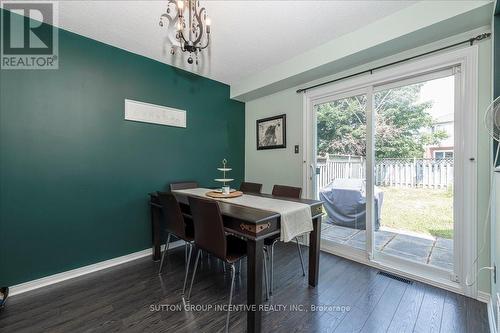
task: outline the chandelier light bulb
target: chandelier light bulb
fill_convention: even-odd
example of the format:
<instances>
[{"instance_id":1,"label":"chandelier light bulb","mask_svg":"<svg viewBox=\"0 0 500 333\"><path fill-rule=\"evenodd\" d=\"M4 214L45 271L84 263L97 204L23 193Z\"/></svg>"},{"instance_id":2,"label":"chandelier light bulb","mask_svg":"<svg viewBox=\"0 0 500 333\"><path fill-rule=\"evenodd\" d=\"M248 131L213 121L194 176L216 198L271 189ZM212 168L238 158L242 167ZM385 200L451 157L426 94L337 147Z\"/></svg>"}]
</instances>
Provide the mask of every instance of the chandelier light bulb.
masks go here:
<instances>
[{"instance_id":1,"label":"chandelier light bulb","mask_svg":"<svg viewBox=\"0 0 500 333\"><path fill-rule=\"evenodd\" d=\"M184 8L184 1L182 0L178 0L177 2L177 6L179 10L179 12L183 12L182 11Z\"/></svg>"},{"instance_id":2,"label":"chandelier light bulb","mask_svg":"<svg viewBox=\"0 0 500 333\"><path fill-rule=\"evenodd\" d=\"M206 28L207 34L211 34L210 33L211 20L207 15L206 19L205 24L206 22Z\"/></svg>"}]
</instances>

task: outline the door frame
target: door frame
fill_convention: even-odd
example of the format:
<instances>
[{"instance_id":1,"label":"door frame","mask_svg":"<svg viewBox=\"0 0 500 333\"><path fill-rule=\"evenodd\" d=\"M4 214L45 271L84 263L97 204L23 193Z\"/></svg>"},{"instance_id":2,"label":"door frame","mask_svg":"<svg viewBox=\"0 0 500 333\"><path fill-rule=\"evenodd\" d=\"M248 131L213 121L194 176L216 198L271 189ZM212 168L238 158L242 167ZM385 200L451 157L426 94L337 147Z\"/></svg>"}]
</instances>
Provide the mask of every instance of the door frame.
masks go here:
<instances>
[{"instance_id":1,"label":"door frame","mask_svg":"<svg viewBox=\"0 0 500 333\"><path fill-rule=\"evenodd\" d=\"M431 273L420 276L397 260L386 260L385 256L373 258L373 244L371 244L371 237L367 237L367 251L364 256L357 253L350 254L335 248L322 246L323 250L329 251L372 266L383 267L391 271L472 297L477 299L477 281L471 286L466 283L466 279L471 280L470 276L477 274L477 219L477 97L478 46L475 45L426 57L369 74L341 81L307 91L303 97L303 186L306 197L314 197L312 179L315 175L316 160L312 156L315 150L316 133L316 121L313 106L319 102L354 92L434 72L448 68L459 69L455 74L459 81L455 86L460 91L455 94L455 115L460 121L460 126L455 128L455 149L461 152L462 160L455 160L455 172L464 177L454 177L454 183L460 190L455 191L454 202L454 244L455 258L459 258L455 263L455 277L447 281ZM374 123L371 109L372 105L367 106L367 144L371 142L367 147L367 170L373 170L374 152L374 128L370 128ZM373 172L367 172L367 196L372 197L373 177ZM367 200L367 218L373 222L373 200ZM367 233L372 233L372 223L367 223Z\"/></svg>"}]
</instances>

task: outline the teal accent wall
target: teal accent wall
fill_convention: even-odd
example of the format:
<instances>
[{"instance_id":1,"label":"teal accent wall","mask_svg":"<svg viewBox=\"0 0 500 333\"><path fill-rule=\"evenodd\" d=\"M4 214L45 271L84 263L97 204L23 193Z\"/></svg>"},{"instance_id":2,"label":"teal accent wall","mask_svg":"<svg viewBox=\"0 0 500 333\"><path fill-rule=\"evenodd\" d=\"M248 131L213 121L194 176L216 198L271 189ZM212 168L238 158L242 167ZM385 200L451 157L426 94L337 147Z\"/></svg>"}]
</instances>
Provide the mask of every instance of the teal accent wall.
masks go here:
<instances>
[{"instance_id":1,"label":"teal accent wall","mask_svg":"<svg viewBox=\"0 0 500 333\"><path fill-rule=\"evenodd\" d=\"M13 285L152 247L147 192L165 190L170 181L195 180L205 186L216 186L212 179L218 176L216 169L222 159L227 157L232 167L236 186L244 177L244 104L229 98L229 86L66 31L59 30L59 70L0 70L0 285ZM187 129L124 121L125 98L187 110Z\"/></svg>"}]
</instances>

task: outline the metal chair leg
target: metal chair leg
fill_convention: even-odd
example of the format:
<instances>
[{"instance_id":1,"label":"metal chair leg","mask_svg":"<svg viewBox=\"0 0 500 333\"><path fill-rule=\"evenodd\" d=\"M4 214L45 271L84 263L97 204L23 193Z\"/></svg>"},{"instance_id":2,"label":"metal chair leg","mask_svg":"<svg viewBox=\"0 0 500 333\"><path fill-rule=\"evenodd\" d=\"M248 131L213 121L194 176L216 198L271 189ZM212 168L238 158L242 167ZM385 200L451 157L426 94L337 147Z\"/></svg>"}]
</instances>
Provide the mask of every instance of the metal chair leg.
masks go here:
<instances>
[{"instance_id":1,"label":"metal chair leg","mask_svg":"<svg viewBox=\"0 0 500 333\"><path fill-rule=\"evenodd\" d=\"M187 260L185 272L185 277L183 285L182 294L183 295L185 295L185 292L188 275L190 263L191 258L192 254L192 250L193 246L191 243L187 243L185 244L189 244L189 254Z\"/></svg>"},{"instance_id":2,"label":"metal chair leg","mask_svg":"<svg viewBox=\"0 0 500 333\"><path fill-rule=\"evenodd\" d=\"M270 252L270 295L274 294L273 293L274 283L274 247L277 242L277 240L273 242L270 248L271 249Z\"/></svg>"},{"instance_id":3,"label":"metal chair leg","mask_svg":"<svg viewBox=\"0 0 500 333\"><path fill-rule=\"evenodd\" d=\"M299 237L295 237L296 242L299 254L300 261L303 273L303 276L305 276L305 269L304 264L303 257L300 245L298 238Z\"/></svg>"},{"instance_id":4,"label":"metal chair leg","mask_svg":"<svg viewBox=\"0 0 500 333\"><path fill-rule=\"evenodd\" d=\"M197 254L194 266L193 274L192 277L189 290L187 297L187 300L191 299L190 298L191 293L193 284L195 277L199 260L201 254L201 250L197 249Z\"/></svg>"},{"instance_id":5,"label":"metal chair leg","mask_svg":"<svg viewBox=\"0 0 500 333\"><path fill-rule=\"evenodd\" d=\"M188 242L185 242L185 263L186 263L188 258L187 257L188 253L187 248L188 246Z\"/></svg>"},{"instance_id":6,"label":"metal chair leg","mask_svg":"<svg viewBox=\"0 0 500 333\"><path fill-rule=\"evenodd\" d=\"M169 246L171 234L169 232L166 240L164 252L163 252L161 260L158 274L161 274L162 269L166 253L167 253Z\"/></svg>"},{"instance_id":7,"label":"metal chair leg","mask_svg":"<svg viewBox=\"0 0 500 333\"><path fill-rule=\"evenodd\" d=\"M263 250L263 254L264 272L264 276L266 295L266 301L270 300L269 299L269 295L268 276L267 266L268 254L266 249L264 246Z\"/></svg>"},{"instance_id":8,"label":"metal chair leg","mask_svg":"<svg viewBox=\"0 0 500 333\"><path fill-rule=\"evenodd\" d=\"M234 287L236 271L235 270L235 265L233 264L231 264L231 286L229 298L228 309L226 321L225 332L227 333L229 330L229 322L231 309L232 299Z\"/></svg>"}]
</instances>

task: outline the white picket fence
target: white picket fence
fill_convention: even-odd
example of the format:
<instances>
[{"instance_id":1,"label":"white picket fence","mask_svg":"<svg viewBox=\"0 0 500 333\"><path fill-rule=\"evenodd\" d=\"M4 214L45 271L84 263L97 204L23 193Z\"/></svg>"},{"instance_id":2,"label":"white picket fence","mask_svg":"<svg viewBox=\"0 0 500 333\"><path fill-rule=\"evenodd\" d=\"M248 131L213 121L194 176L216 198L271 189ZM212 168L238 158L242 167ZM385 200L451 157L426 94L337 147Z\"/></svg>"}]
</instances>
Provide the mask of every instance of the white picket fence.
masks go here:
<instances>
[{"instance_id":1,"label":"white picket fence","mask_svg":"<svg viewBox=\"0 0 500 333\"><path fill-rule=\"evenodd\" d=\"M365 178L365 161L363 157L351 156L329 156L333 159L324 159L318 158L317 165L317 174L318 188L321 189L331 183L334 179L341 178Z\"/></svg>"},{"instance_id":2,"label":"white picket fence","mask_svg":"<svg viewBox=\"0 0 500 333\"><path fill-rule=\"evenodd\" d=\"M396 159L390 158L376 160L374 173L375 177L375 185L380 186L411 187L419 188L445 189L453 184L453 159L427 159L405 158ZM354 156L331 156L328 158L318 158L317 168L317 174L318 188L320 189L328 185L336 178L359 178L364 179L366 174L366 167L364 157Z\"/></svg>"}]
</instances>

